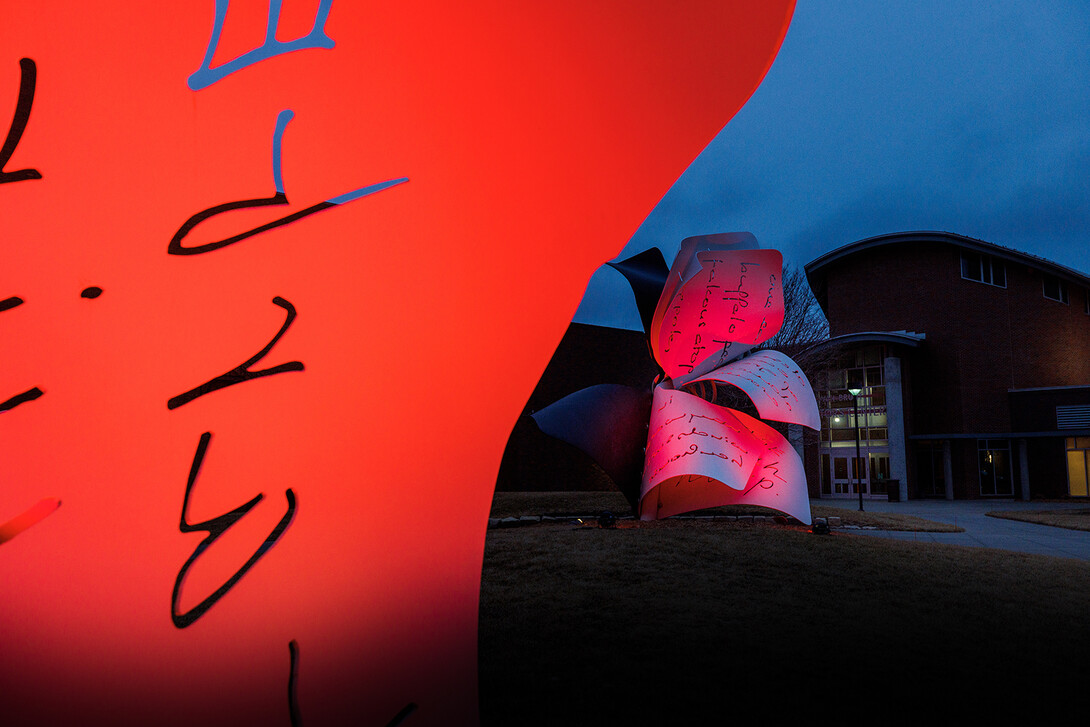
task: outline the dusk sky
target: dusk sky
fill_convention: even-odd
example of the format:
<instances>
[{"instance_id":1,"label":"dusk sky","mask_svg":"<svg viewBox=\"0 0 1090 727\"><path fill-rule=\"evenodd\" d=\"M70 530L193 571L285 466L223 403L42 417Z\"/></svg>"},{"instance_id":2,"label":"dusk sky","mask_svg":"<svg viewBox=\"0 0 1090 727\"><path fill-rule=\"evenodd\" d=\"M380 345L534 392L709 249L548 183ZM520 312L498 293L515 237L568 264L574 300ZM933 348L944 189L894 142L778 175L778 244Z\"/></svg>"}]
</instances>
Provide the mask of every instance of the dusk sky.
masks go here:
<instances>
[{"instance_id":1,"label":"dusk sky","mask_svg":"<svg viewBox=\"0 0 1090 727\"><path fill-rule=\"evenodd\" d=\"M763 84L656 207L616 259L658 246L670 264L681 240L693 234L751 231L764 247L782 250L786 264L800 266L837 247L878 234L911 230L951 231L1040 256L1090 274L1090 7L1081 0L1000 1L992 3L964 0L840 0L836 1L799 0L786 40ZM574 320L578 322L641 329L628 284L610 267L596 271Z\"/></svg>"}]
</instances>

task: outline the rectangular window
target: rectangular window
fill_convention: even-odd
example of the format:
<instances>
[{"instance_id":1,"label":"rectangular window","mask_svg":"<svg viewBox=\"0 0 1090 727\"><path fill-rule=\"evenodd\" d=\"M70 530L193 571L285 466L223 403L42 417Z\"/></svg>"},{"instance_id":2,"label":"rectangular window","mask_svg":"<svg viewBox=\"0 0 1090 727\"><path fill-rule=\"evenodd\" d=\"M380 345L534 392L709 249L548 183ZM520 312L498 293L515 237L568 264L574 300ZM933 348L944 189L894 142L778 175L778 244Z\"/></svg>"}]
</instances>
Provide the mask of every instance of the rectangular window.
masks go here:
<instances>
[{"instance_id":1,"label":"rectangular window","mask_svg":"<svg viewBox=\"0 0 1090 727\"><path fill-rule=\"evenodd\" d=\"M1005 266L1003 262L990 256L972 252L964 251L961 254L961 272L962 278L1000 287L1006 288Z\"/></svg>"},{"instance_id":2,"label":"rectangular window","mask_svg":"<svg viewBox=\"0 0 1090 727\"><path fill-rule=\"evenodd\" d=\"M881 386L883 383L883 370L882 366L866 367L866 385L869 387Z\"/></svg>"},{"instance_id":3,"label":"rectangular window","mask_svg":"<svg viewBox=\"0 0 1090 727\"><path fill-rule=\"evenodd\" d=\"M1069 301L1066 282L1050 275L1043 276L1043 293L1045 298L1055 300L1067 304Z\"/></svg>"},{"instance_id":4,"label":"rectangular window","mask_svg":"<svg viewBox=\"0 0 1090 727\"><path fill-rule=\"evenodd\" d=\"M962 277L969 280L982 281L981 272L981 256L975 253L961 252L961 259Z\"/></svg>"}]
</instances>

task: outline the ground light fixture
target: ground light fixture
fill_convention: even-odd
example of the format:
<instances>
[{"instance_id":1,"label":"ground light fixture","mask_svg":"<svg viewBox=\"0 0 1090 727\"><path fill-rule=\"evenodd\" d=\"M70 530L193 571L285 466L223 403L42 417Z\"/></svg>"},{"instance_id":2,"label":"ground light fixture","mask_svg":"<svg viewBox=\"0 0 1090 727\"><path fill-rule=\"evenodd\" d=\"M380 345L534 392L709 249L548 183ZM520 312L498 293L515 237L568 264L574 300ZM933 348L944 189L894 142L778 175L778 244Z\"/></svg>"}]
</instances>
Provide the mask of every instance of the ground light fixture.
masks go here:
<instances>
[{"instance_id":1,"label":"ground light fixture","mask_svg":"<svg viewBox=\"0 0 1090 727\"><path fill-rule=\"evenodd\" d=\"M860 441L858 399L862 389L858 387L847 389L853 398L855 438L856 442L856 458L854 466L857 484L857 491L859 499L859 511L864 511L861 480Z\"/></svg>"}]
</instances>

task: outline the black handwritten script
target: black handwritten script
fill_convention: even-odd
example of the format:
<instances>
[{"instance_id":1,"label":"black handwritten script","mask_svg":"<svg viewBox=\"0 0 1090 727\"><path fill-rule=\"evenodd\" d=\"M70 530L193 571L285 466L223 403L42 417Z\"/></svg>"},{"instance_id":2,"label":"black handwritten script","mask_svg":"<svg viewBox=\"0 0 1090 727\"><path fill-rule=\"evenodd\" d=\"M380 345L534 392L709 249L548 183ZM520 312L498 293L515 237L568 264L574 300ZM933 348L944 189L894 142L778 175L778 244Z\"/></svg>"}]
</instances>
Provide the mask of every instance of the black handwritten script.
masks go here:
<instances>
[{"instance_id":1,"label":"black handwritten script","mask_svg":"<svg viewBox=\"0 0 1090 727\"><path fill-rule=\"evenodd\" d=\"M201 223L215 216L238 210L269 206L282 206L288 204L282 172L282 143L287 124L295 116L291 110L285 110L278 115L273 134L273 182L276 192L268 197L229 202L213 206L194 214L181 225L168 244L168 255L196 255L210 252L303 219L316 213L333 208L406 182L407 178L392 179L362 187L326 200L258 226L221 239L193 246L183 246L182 241Z\"/></svg>"},{"instance_id":2,"label":"black handwritten script","mask_svg":"<svg viewBox=\"0 0 1090 727\"><path fill-rule=\"evenodd\" d=\"M229 596L242 580L275 546L285 541L298 509L295 488L284 488L284 512L277 523L230 576L186 611L180 607L186 578L201 558L216 558L216 542L265 499L262 492L228 512L194 522L190 518L190 500L212 439L212 431L202 431L186 480L178 532L206 534L177 571L170 599L170 618L175 628L183 631L215 611L216 604ZM193 242L202 223L243 209L288 207L289 202L282 171L283 136L295 113L284 109L277 116L272 138L273 154L272 194L214 205L188 216L167 243L166 255L192 258L239 243L408 182L405 176L376 182L333 194L323 193L297 210L282 210L267 222L214 240ZM212 66L226 18L229 0L216 0L211 39L199 67L188 79L189 88L197 93L230 75L275 56L299 50L333 48L334 42L324 30L332 0L320 0L311 32L288 42L277 38L281 0L269 0L264 44L221 66ZM14 113L0 147L0 185L44 179L42 173L17 156L26 131L34 129L31 118L38 87L38 65L32 58L19 59L19 84ZM168 410L174 410L208 394L276 374L305 371L302 361L289 361L259 369L255 368L273 349L297 319L297 308L284 297L274 296L271 302L286 313L282 325L258 352L235 367L167 400ZM10 541L58 510L62 499L47 496L0 523L0 545ZM291 725L301 725L303 713L298 697L299 644L293 639L289 645L288 707ZM0 392L0 413L8 414L41 398L46 392L38 385L18 392ZM386 723L391 726L403 724L419 707L410 701ZM27 304L21 296L10 295L0 300L0 313L7 313ZM95 301L105 294L100 286L87 286L78 293L83 300Z\"/></svg>"},{"instance_id":3,"label":"black handwritten script","mask_svg":"<svg viewBox=\"0 0 1090 727\"><path fill-rule=\"evenodd\" d=\"M280 373L299 371L304 371L304 364L296 360L253 372L250 368L266 356L289 328L296 317L296 308L288 301L278 296L272 299L273 303L287 311L286 320L268 344L253 356L229 371L210 380L201 385L168 400L168 409L175 409L199 397L221 389L255 379Z\"/></svg>"},{"instance_id":4,"label":"black handwritten script","mask_svg":"<svg viewBox=\"0 0 1090 727\"><path fill-rule=\"evenodd\" d=\"M774 250L759 250L753 236L745 233L691 237L683 240L669 272L661 280L659 298L649 325L645 324L650 349L662 372L654 379L648 427L643 453L643 468L636 498L628 493L637 490L623 477L617 481L641 519L651 520L710 507L737 503L770 507L810 522L809 501L801 457L779 432L759 420L717 403L715 381L744 389L766 412L771 408L779 419L789 419L808 409L802 399L813 394L797 366L785 359L739 359L780 330L784 316L781 283L782 255ZM604 462L603 453L585 445L582 449ZM645 261L647 279L657 275L651 261ZM550 422L551 415L534 415L537 422ZM635 442L637 437L617 437L615 441Z\"/></svg>"},{"instance_id":5,"label":"black handwritten script","mask_svg":"<svg viewBox=\"0 0 1090 727\"><path fill-rule=\"evenodd\" d=\"M37 169L29 168L9 171L5 168L17 148L29 121L35 96L37 77L37 65L33 59L23 58L19 60L20 72L20 82L15 111L3 144L0 148L0 184L42 179L42 175ZM9 541L50 515L60 507L61 499L51 497L43 499L20 514L0 525L0 544ZM0 401L0 414L21 405L38 399L44 392L36 386ZM0 301L0 313L24 304L24 300L16 295Z\"/></svg>"},{"instance_id":6,"label":"black handwritten script","mask_svg":"<svg viewBox=\"0 0 1090 727\"><path fill-rule=\"evenodd\" d=\"M4 401L0 403L0 412L8 411L20 405L37 399L42 396L44 392L39 387L34 387L23 392L10 397Z\"/></svg>"},{"instance_id":7,"label":"black handwritten script","mask_svg":"<svg viewBox=\"0 0 1090 727\"><path fill-rule=\"evenodd\" d=\"M168 243L166 254L190 258L216 251L409 181L403 177L374 183L332 196L254 227L210 241L184 244L203 222L241 210L282 207L289 205L282 168L284 133L295 112L285 109L277 115L272 137L272 195L216 204L193 214L181 224ZM179 603L185 578L191 567L224 533L246 515L264 498L261 493L229 512L197 523L189 523L188 511L190 498L213 434L207 430L201 434L187 480L179 528L183 534L198 531L208 533L178 571L171 598L171 619L177 629L185 629L209 613L272 548L283 540L294 519L297 500L293 488L285 489L286 509L281 519L248 559L228 579L191 609L181 613ZM229 62L213 67L226 18L229 0L216 0L212 31L203 60L187 82L192 92L200 92L230 75L277 56L296 51L334 48L335 43L325 30L332 0L320 0L310 32L293 40L278 39L281 0L269 0L263 44ZM285 320L266 345L246 361L196 387L168 399L167 408L172 411L213 392L276 374L306 371L302 361L291 361L259 369L252 368L266 357L297 319L296 306L278 295L271 301L286 312ZM300 646L294 639L289 643L290 665L288 685L288 707L292 726L301 724L303 711L296 695ZM401 725L418 707L410 702L388 724Z\"/></svg>"},{"instance_id":8,"label":"black handwritten script","mask_svg":"<svg viewBox=\"0 0 1090 727\"><path fill-rule=\"evenodd\" d=\"M18 394L9 397L0 403L0 413L13 409L17 406L36 399L42 396L43 392L39 387L34 387ZM24 300L16 296L12 296L0 301L0 312L9 310L24 304Z\"/></svg>"},{"instance_id":9,"label":"black handwritten script","mask_svg":"<svg viewBox=\"0 0 1090 727\"><path fill-rule=\"evenodd\" d=\"M753 352L753 346L774 336L783 324L784 306L781 284L782 255L776 250L760 250L751 235L739 246L738 235L727 235L725 241L691 238L682 244L663 289L649 333L652 351L664 374L655 385L638 504L641 518L652 519L702 508L738 502L772 507L809 522L809 504L801 458L780 433L757 418L717 404L717 383L740 389L754 402L761 417L818 428L820 423L814 394L802 371L791 359L776 351Z\"/></svg>"},{"instance_id":10,"label":"black handwritten script","mask_svg":"<svg viewBox=\"0 0 1090 727\"><path fill-rule=\"evenodd\" d=\"M648 485L681 475L698 474L719 479L734 489L742 489L750 477L746 466L746 456L757 449L758 441L734 416L731 410L713 405L684 392L657 388L649 432L645 472L645 480ZM716 457L725 463L713 469L703 466L695 455ZM670 446L676 440L682 447ZM685 458L693 458L693 462L685 462Z\"/></svg>"},{"instance_id":11,"label":"black handwritten script","mask_svg":"<svg viewBox=\"0 0 1090 727\"><path fill-rule=\"evenodd\" d=\"M11 410L20 405L36 400L44 394L43 390L36 386L9 397L0 403L0 413ZM17 296L11 296L0 301L0 312L8 311L24 304L24 300ZM86 299L96 299L103 293L102 289L96 286L85 288L79 296Z\"/></svg>"},{"instance_id":12,"label":"black handwritten script","mask_svg":"<svg viewBox=\"0 0 1090 727\"><path fill-rule=\"evenodd\" d=\"M293 519L296 508L296 497L290 488L285 491L287 506L285 514L249 559L223 584L189 611L180 614L178 609L183 583L191 566L214 542L258 504L265 496L260 493L246 503L225 514L194 524L188 522L189 499L206 454L211 437L210 431L201 435L189 474L183 500L179 530L183 533L203 531L208 533L179 571L175 581L171 603L171 615L174 625L179 629L188 627L203 615L218 601L278 542Z\"/></svg>"},{"instance_id":13,"label":"black handwritten script","mask_svg":"<svg viewBox=\"0 0 1090 727\"><path fill-rule=\"evenodd\" d=\"M737 502L764 505L807 519L805 480L801 460L780 433L757 419L690 394L661 385L655 388L641 491L641 517L647 517L654 508L659 518L691 510Z\"/></svg>"},{"instance_id":14,"label":"black handwritten script","mask_svg":"<svg viewBox=\"0 0 1090 727\"><path fill-rule=\"evenodd\" d=\"M764 350L736 360L692 381L717 381L733 385L743 390L753 402L762 418L804 425L813 429L820 429L820 419L815 396L811 386L798 364L782 353L772 350Z\"/></svg>"},{"instance_id":15,"label":"black handwritten script","mask_svg":"<svg viewBox=\"0 0 1090 727\"><path fill-rule=\"evenodd\" d=\"M674 291L667 305L656 358L668 376L679 381L691 376L698 376L736 357L749 348L772 337L783 323L782 290L777 282L769 287L768 278L778 281L778 272L769 275L767 271L783 264L779 252L768 250L697 251L701 268Z\"/></svg>"},{"instance_id":16,"label":"black handwritten script","mask_svg":"<svg viewBox=\"0 0 1090 727\"><path fill-rule=\"evenodd\" d=\"M20 181L41 179L42 175L37 169L29 168L6 172L5 167L16 149L26 128L34 101L37 77L37 65L31 58L23 58L19 61L21 72L20 85L14 118L10 126L3 145L0 149L0 184L11 183Z\"/></svg>"},{"instance_id":17,"label":"black handwritten script","mask_svg":"<svg viewBox=\"0 0 1090 727\"><path fill-rule=\"evenodd\" d=\"M299 646L296 640L292 639L289 643L289 651L290 669L287 689L288 693L290 724L294 727L299 727L303 724L302 717L297 695L297 685L299 665ZM409 702L388 722L385 727L397 727L405 722L409 716L418 709L416 702Z\"/></svg>"}]
</instances>

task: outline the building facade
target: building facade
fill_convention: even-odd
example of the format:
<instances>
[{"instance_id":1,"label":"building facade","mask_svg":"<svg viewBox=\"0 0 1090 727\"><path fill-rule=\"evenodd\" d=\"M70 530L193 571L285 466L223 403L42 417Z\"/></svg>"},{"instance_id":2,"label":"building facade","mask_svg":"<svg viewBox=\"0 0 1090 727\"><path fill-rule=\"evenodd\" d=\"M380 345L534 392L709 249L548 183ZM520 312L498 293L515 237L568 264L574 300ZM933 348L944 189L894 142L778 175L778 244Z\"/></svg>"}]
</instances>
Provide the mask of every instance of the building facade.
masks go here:
<instances>
[{"instance_id":1,"label":"building facade","mask_svg":"<svg viewBox=\"0 0 1090 727\"><path fill-rule=\"evenodd\" d=\"M807 279L830 324L832 364L813 381L822 415L821 439L804 452L812 497L856 497L860 487L866 497L970 499L1088 497L1090 484L1090 276L1029 254L947 232L908 232L873 237L841 247L806 264Z\"/></svg>"}]
</instances>

